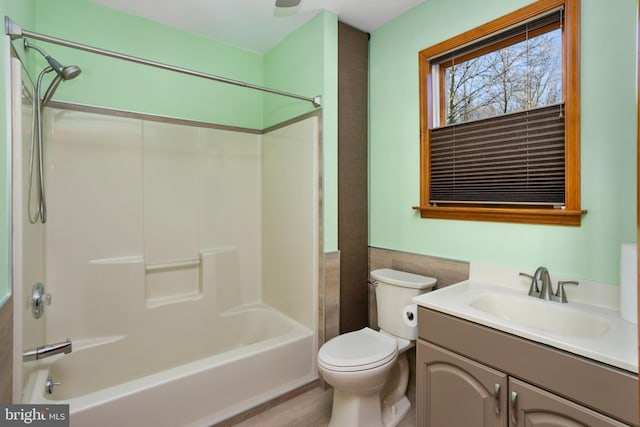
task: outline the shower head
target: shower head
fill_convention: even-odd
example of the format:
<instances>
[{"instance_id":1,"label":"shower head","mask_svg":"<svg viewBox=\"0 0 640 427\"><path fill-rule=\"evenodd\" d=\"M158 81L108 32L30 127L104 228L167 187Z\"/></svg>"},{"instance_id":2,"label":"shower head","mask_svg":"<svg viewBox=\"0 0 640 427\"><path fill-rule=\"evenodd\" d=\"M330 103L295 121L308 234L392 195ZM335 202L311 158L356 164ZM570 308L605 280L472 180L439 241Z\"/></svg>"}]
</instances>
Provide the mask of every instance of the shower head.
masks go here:
<instances>
[{"instance_id":1,"label":"shower head","mask_svg":"<svg viewBox=\"0 0 640 427\"><path fill-rule=\"evenodd\" d=\"M81 69L75 65L67 66L63 66L54 58L47 54L44 50L37 46L29 43L27 39L24 39L24 46L25 50L34 49L37 51L46 59L50 66L57 74L45 93L45 94L42 100L42 105L46 105L51 98L62 80L69 80L75 78L81 73Z\"/></svg>"},{"instance_id":2,"label":"shower head","mask_svg":"<svg viewBox=\"0 0 640 427\"><path fill-rule=\"evenodd\" d=\"M63 80L70 80L76 77L81 73L81 69L78 66L72 65L68 66L65 66L61 69L59 74L61 75Z\"/></svg>"},{"instance_id":3,"label":"shower head","mask_svg":"<svg viewBox=\"0 0 640 427\"><path fill-rule=\"evenodd\" d=\"M76 66L67 66L62 68L54 79L51 83L46 91L44 96L42 99L42 105L44 106L49 102L56 90L62 80L68 80L72 79L76 77L81 73L81 69Z\"/></svg>"}]
</instances>

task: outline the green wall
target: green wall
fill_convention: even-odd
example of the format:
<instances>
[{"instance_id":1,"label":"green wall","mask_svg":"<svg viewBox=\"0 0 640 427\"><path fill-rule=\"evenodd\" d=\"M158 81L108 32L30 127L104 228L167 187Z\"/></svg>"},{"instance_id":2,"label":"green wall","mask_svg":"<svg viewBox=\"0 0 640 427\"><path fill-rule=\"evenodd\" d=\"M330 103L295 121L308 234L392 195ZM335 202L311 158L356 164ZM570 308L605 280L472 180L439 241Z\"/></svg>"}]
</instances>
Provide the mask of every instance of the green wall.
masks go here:
<instances>
[{"instance_id":1,"label":"green wall","mask_svg":"<svg viewBox=\"0 0 640 427\"><path fill-rule=\"evenodd\" d=\"M40 46L62 63L79 65L84 72L78 78L61 84L55 96L57 100L177 117L251 128L262 128L262 93L254 90L206 80L41 42ZM104 7L85 0L36 0L36 31L45 34L109 50L254 84L262 85L262 55L233 47ZM38 70L44 65L41 60Z\"/></svg>"},{"instance_id":2,"label":"green wall","mask_svg":"<svg viewBox=\"0 0 640 427\"><path fill-rule=\"evenodd\" d=\"M11 218L10 213L10 197L11 173L10 162L11 156L10 131L10 86L7 60L9 53L8 37L4 36L0 48L0 56L2 63L0 70L0 98L4 114L0 114L0 306L11 292L10 277L10 264L11 260L10 253L11 248L10 235ZM8 16L27 25L33 26L35 21L34 0L0 0L0 16L3 20L3 35L4 33L4 16ZM21 45L16 45L16 49L21 53Z\"/></svg>"},{"instance_id":3,"label":"green wall","mask_svg":"<svg viewBox=\"0 0 640 427\"><path fill-rule=\"evenodd\" d=\"M295 31L265 55L263 60L264 70L264 85L271 88L288 88L287 91L309 97L321 94L324 88L323 76L325 72L321 58L325 47L325 28L326 22L331 20L331 15L327 12L322 12L305 25ZM290 98L269 94L264 94L264 127L268 127L293 117L315 109L311 103L303 102Z\"/></svg>"},{"instance_id":4,"label":"green wall","mask_svg":"<svg viewBox=\"0 0 640 427\"><path fill-rule=\"evenodd\" d=\"M617 0L614 6L600 0L582 0L581 71L581 166L582 208L589 211L579 228L569 227L423 219L411 207L419 204L419 144L418 51L526 5L532 1L474 0L429 0L372 33L370 51L370 246L379 247L449 258L494 264L531 271L541 264L547 266L552 273L562 273L609 283L618 284L620 243L636 241L636 45L637 0Z\"/></svg>"}]
</instances>

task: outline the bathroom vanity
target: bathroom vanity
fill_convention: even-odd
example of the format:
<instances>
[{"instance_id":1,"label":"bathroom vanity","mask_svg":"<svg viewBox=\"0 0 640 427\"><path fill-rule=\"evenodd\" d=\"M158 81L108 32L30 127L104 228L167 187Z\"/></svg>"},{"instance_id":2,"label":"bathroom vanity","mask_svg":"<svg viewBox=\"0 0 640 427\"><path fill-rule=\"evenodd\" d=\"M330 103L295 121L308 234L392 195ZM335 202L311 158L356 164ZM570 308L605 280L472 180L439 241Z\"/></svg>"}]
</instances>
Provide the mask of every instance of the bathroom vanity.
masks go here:
<instances>
[{"instance_id":1,"label":"bathroom vanity","mask_svg":"<svg viewBox=\"0 0 640 427\"><path fill-rule=\"evenodd\" d=\"M417 419L419 427L476 426L523 426L554 425L571 426L586 425L591 427L639 425L637 358L634 362L629 350L636 346L634 324L602 318L605 327L590 334L589 330L567 329L538 334L535 328L526 326L514 332L501 325L494 313L481 320L472 318L478 312L473 303L465 302L466 294L455 294L451 306L466 304L473 308L457 316L455 306L451 311L437 294L446 295L445 289L413 299L418 305L419 337L417 343ZM523 302L534 301L537 309L549 307L553 310L574 310L571 305L536 300L526 296L525 290ZM480 291L468 301L480 301L493 291L488 288ZM606 352L621 343L622 356L610 355ZM540 312L540 318L553 318L557 314ZM517 300L505 300L519 305ZM526 311L524 304L519 310ZM582 347L588 348L578 354Z\"/></svg>"}]
</instances>

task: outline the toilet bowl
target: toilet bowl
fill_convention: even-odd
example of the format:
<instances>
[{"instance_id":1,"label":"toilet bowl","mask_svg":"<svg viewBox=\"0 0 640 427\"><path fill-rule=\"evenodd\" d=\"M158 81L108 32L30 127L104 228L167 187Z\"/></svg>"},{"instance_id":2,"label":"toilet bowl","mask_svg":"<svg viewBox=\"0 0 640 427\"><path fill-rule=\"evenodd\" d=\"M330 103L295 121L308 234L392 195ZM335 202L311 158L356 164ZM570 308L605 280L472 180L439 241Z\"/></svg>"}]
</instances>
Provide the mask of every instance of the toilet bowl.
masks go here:
<instances>
[{"instance_id":1,"label":"toilet bowl","mask_svg":"<svg viewBox=\"0 0 640 427\"><path fill-rule=\"evenodd\" d=\"M360 330L343 334L328 341L318 351L318 369L324 380L334 388L333 404L330 427L392 427L397 425L409 411L411 406L406 394L409 372L406 350L413 347L417 332L417 326L405 319L412 298L431 289L436 284L436 279L389 269L382 269L371 272L372 277L378 281L376 292L380 332L367 327Z\"/></svg>"},{"instance_id":2,"label":"toilet bowl","mask_svg":"<svg viewBox=\"0 0 640 427\"><path fill-rule=\"evenodd\" d=\"M383 335L369 328L364 328L358 331L346 333L335 338L323 345L318 354L318 367L322 376L327 383L334 387L334 397L330 427L345 426L352 426L383 427L381 420L381 403L380 394L397 359L398 353L397 345L394 339Z\"/></svg>"}]
</instances>

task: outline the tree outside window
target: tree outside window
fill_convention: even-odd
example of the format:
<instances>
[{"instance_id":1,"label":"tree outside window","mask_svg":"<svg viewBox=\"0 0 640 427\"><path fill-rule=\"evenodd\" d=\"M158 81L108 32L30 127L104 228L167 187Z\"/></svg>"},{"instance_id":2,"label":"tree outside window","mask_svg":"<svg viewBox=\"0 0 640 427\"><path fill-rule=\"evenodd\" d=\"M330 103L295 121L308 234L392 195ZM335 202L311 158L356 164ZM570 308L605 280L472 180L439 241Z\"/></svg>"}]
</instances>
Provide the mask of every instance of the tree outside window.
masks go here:
<instances>
[{"instance_id":1,"label":"tree outside window","mask_svg":"<svg viewBox=\"0 0 640 427\"><path fill-rule=\"evenodd\" d=\"M444 66L444 79L442 88L446 98L446 119L443 124L447 125L492 117L503 114L531 109L562 102L562 41L560 28L494 51L462 61L448 61L454 64Z\"/></svg>"}]
</instances>

